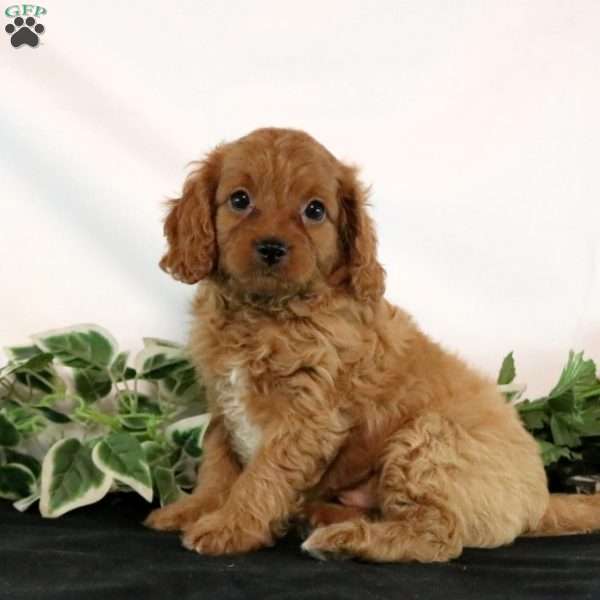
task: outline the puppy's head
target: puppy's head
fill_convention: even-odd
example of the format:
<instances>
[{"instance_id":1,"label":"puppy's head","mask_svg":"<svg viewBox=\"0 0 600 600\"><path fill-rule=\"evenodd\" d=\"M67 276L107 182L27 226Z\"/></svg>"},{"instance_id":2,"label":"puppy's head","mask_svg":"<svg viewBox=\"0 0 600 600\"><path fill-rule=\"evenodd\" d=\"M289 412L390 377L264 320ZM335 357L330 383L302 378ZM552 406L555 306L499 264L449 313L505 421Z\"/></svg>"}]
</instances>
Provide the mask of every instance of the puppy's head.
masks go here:
<instances>
[{"instance_id":1,"label":"puppy's head","mask_svg":"<svg viewBox=\"0 0 600 600\"><path fill-rule=\"evenodd\" d=\"M181 198L169 201L169 210L164 229L170 247L159 265L175 278L186 283L195 283L207 277L227 282L243 293L271 297L299 294L327 286L345 286L356 298L364 301L378 299L383 293L384 273L376 258L376 242L372 221L365 212L366 190L357 178L356 169L340 162L322 146L304 132L285 129L260 129L236 141L216 147L187 179Z\"/></svg>"}]
</instances>

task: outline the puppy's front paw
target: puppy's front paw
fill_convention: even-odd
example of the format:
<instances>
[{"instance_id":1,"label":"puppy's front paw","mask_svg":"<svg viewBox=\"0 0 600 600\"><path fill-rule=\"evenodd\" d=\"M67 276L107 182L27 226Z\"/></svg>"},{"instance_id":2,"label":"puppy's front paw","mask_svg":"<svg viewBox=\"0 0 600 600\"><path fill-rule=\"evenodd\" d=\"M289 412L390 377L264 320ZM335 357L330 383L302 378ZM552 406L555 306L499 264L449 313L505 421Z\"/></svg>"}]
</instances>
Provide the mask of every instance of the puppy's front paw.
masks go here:
<instances>
[{"instance_id":1,"label":"puppy's front paw","mask_svg":"<svg viewBox=\"0 0 600 600\"><path fill-rule=\"evenodd\" d=\"M338 560L351 558L358 555L358 549L363 542L365 537L365 524L362 520L358 519L353 521L348 521L317 528L304 542L301 547L303 551L320 560L336 559Z\"/></svg>"},{"instance_id":2,"label":"puppy's front paw","mask_svg":"<svg viewBox=\"0 0 600 600\"><path fill-rule=\"evenodd\" d=\"M164 531L172 531L181 530L187 526L196 522L201 515L209 511L210 507L202 499L192 495L181 499L173 503L153 511L148 515L143 524L147 527L157 530ZM217 507L212 507L213 511Z\"/></svg>"},{"instance_id":3,"label":"puppy's front paw","mask_svg":"<svg viewBox=\"0 0 600 600\"><path fill-rule=\"evenodd\" d=\"M184 547L202 554L213 555L234 554L245 553L274 543L269 531L261 531L251 522L247 518L222 510L202 517L196 522L184 528L182 539Z\"/></svg>"}]
</instances>

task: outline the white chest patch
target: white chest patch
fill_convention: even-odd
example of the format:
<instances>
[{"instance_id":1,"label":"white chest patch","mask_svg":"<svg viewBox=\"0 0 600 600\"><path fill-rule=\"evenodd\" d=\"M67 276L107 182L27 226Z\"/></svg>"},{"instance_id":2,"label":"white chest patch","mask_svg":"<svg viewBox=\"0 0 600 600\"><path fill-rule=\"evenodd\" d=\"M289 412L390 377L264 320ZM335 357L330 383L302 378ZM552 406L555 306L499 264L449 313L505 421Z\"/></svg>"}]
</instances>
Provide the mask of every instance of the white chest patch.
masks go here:
<instances>
[{"instance_id":1,"label":"white chest patch","mask_svg":"<svg viewBox=\"0 0 600 600\"><path fill-rule=\"evenodd\" d=\"M247 464L251 460L262 441L262 433L259 427L252 423L246 409L245 398L247 387L243 370L236 366L231 371L228 378L222 380L218 387L219 401L223 413L225 425L230 434L234 451L243 464Z\"/></svg>"}]
</instances>

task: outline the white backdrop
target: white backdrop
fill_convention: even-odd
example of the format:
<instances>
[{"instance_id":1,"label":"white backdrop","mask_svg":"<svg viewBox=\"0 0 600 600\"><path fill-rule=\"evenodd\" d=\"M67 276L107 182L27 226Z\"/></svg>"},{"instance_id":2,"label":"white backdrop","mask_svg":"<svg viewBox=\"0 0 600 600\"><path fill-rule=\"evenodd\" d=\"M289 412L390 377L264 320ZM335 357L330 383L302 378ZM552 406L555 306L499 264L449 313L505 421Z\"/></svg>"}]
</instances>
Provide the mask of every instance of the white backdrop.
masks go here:
<instances>
[{"instance_id":1,"label":"white backdrop","mask_svg":"<svg viewBox=\"0 0 600 600\"><path fill-rule=\"evenodd\" d=\"M39 48L13 48L3 27L11 21L4 15L0 43L0 215L0 345L25 342L29 333L82 322L97 322L112 331L124 347L137 348L144 334L184 341L189 321L188 304L194 289L169 279L156 265L164 249L161 201L178 193L186 171L185 165L222 140L236 138L259 126L290 126L307 130L341 158L358 162L373 188L373 213L378 225L381 259L388 272L388 297L412 312L425 331L493 375L506 351L515 350L520 376L532 394L544 391L556 378L570 348L581 349L600 362L600 3L594 0L470 1L215 1L82 2L45 0L46 15L39 18L46 28Z\"/></svg>"}]
</instances>

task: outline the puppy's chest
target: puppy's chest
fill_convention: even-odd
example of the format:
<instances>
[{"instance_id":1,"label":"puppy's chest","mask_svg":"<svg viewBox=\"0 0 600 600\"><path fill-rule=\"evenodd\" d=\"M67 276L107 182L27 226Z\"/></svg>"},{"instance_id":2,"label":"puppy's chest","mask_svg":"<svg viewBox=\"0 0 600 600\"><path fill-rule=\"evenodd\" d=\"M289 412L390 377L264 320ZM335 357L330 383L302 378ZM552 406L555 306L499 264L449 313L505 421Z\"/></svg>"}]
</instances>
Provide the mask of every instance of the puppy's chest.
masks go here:
<instances>
[{"instance_id":1,"label":"puppy's chest","mask_svg":"<svg viewBox=\"0 0 600 600\"><path fill-rule=\"evenodd\" d=\"M216 387L218 404L224 417L224 423L230 435L232 446L242 464L248 464L255 454L262 441L262 430L253 420L248 409L248 385L247 374L242 367L233 367L227 376L218 379Z\"/></svg>"}]
</instances>

